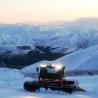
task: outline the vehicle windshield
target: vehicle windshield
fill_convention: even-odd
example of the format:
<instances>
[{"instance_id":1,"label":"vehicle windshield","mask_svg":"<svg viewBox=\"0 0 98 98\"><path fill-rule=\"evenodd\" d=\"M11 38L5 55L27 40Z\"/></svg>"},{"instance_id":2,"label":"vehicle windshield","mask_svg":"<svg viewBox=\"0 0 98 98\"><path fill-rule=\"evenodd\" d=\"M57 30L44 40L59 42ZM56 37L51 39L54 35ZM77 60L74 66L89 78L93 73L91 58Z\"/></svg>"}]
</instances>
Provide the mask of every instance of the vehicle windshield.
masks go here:
<instances>
[{"instance_id":1,"label":"vehicle windshield","mask_svg":"<svg viewBox=\"0 0 98 98\"><path fill-rule=\"evenodd\" d=\"M56 73L60 70L57 70L54 68L47 68L47 72L50 73Z\"/></svg>"}]
</instances>

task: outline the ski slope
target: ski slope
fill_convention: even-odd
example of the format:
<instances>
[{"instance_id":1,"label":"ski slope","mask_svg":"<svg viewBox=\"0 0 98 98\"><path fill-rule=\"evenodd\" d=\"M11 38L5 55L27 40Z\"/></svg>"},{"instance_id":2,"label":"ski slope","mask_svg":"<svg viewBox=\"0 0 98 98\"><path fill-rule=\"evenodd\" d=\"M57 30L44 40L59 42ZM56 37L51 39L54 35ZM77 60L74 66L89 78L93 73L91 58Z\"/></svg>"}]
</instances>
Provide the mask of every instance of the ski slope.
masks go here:
<instances>
[{"instance_id":1,"label":"ski slope","mask_svg":"<svg viewBox=\"0 0 98 98\"><path fill-rule=\"evenodd\" d=\"M6 88L17 87L23 87L23 83L27 80L33 80L31 78L25 77L25 75L21 73L21 71L20 70L7 68L0 67L0 89ZM0 98L1 98L1 97L0 96Z\"/></svg>"},{"instance_id":2,"label":"ski slope","mask_svg":"<svg viewBox=\"0 0 98 98\"><path fill-rule=\"evenodd\" d=\"M23 83L27 80L33 80L29 78L24 76L21 72L22 71L14 69L0 68L0 98L51 98L49 97L54 98L52 97L57 98L98 98L98 76L86 76L70 77L66 77L69 79L74 79L79 81L81 87L82 87L88 92L76 92L72 94L67 94L63 92L54 91L54 92L50 90L46 91L45 90L41 88L41 90L34 93L32 92L25 91L23 88Z\"/></svg>"},{"instance_id":3,"label":"ski slope","mask_svg":"<svg viewBox=\"0 0 98 98\"><path fill-rule=\"evenodd\" d=\"M66 94L62 93L64 94L57 92L59 93L55 92L54 93L52 92L53 93L46 91L48 92L44 92L38 93L40 92L34 93L25 91L22 89L4 89L0 90L0 98L51 98L49 97L54 98L98 98L98 93L93 93L95 92L91 93L93 92L83 93L78 93L80 92L72 94L70 95L71 94Z\"/></svg>"},{"instance_id":4,"label":"ski slope","mask_svg":"<svg viewBox=\"0 0 98 98\"><path fill-rule=\"evenodd\" d=\"M72 70L89 70L98 69L98 45L97 45L84 49L82 49L78 51L74 52L73 53L63 57L55 61L56 63L60 63L66 66L64 67L69 70L69 69Z\"/></svg>"},{"instance_id":5,"label":"ski slope","mask_svg":"<svg viewBox=\"0 0 98 98\"><path fill-rule=\"evenodd\" d=\"M82 49L78 51L72 53L68 55L62 57L54 61L42 61L31 65L26 67L21 70L23 73L29 74L36 73L36 67L37 67L41 64L62 64L64 65L66 70L98 70L98 45L95 45L95 46L84 49Z\"/></svg>"}]
</instances>

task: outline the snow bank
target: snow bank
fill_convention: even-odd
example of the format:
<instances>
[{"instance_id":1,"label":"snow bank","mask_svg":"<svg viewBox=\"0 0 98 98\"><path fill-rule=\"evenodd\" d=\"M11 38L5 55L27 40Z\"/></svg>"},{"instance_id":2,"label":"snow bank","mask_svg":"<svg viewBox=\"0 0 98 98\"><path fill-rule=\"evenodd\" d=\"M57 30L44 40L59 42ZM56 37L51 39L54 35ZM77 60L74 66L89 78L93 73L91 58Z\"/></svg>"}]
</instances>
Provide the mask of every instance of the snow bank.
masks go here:
<instances>
[{"instance_id":1,"label":"snow bank","mask_svg":"<svg viewBox=\"0 0 98 98\"><path fill-rule=\"evenodd\" d=\"M24 82L29 79L31 79L26 77L25 78L24 74L22 74L20 70L14 69L4 68L0 68L0 88L4 88L15 87L22 87Z\"/></svg>"},{"instance_id":2,"label":"snow bank","mask_svg":"<svg viewBox=\"0 0 98 98\"><path fill-rule=\"evenodd\" d=\"M88 91L89 92L91 92L98 93L98 75L93 75L95 76L84 76L70 77L65 77L68 79L74 80L78 80L79 82L80 87L81 87Z\"/></svg>"}]
</instances>

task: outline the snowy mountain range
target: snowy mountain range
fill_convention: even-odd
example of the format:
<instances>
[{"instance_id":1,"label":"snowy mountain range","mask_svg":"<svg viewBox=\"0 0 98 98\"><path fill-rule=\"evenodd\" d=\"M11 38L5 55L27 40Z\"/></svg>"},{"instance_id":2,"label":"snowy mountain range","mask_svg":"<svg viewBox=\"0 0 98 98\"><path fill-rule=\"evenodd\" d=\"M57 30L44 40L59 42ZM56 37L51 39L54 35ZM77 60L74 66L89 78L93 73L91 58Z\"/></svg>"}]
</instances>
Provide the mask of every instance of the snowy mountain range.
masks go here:
<instances>
[{"instance_id":1,"label":"snowy mountain range","mask_svg":"<svg viewBox=\"0 0 98 98\"><path fill-rule=\"evenodd\" d=\"M80 48L83 47L83 48L94 45L98 44L98 19L92 18L84 18L76 21L70 22L55 23L44 25L25 24L0 24L0 45L35 45L37 44L42 45L46 45L54 47L60 47L65 48L76 47Z\"/></svg>"},{"instance_id":2,"label":"snowy mountain range","mask_svg":"<svg viewBox=\"0 0 98 98\"><path fill-rule=\"evenodd\" d=\"M4 61L3 63L2 60L2 56L3 58L3 60L8 62L8 63L12 61L11 57L12 58L15 54L15 57L17 57L17 59L22 58L26 55L26 58L29 51L33 51L33 50L36 45L41 46L51 46L52 48L56 48L52 51L54 52L63 53L72 53L69 55L64 57L67 58L63 60L64 59L60 58L65 62L66 66L72 65L73 67L70 69L74 68L83 63L85 66L85 62L89 62L90 61L88 60L93 58L89 57L88 55L86 59L85 57L86 53L88 53L89 54L87 49L87 52L81 53L80 51L82 51L84 51L80 49L84 49L97 45L98 43L98 19L92 18L84 18L76 21L69 22L55 23L57 24L53 23L44 25L24 24L0 24L0 54L1 64L5 65ZM70 55L72 55L74 54L72 52L76 53L79 52L79 56L75 57L77 61L74 60L74 56L70 58L67 60ZM30 49L25 50L21 50L20 47L23 46L30 47ZM97 51L94 51L95 54L91 54L94 56L97 54ZM78 59L81 58L82 53L83 54L85 54L83 57L83 59ZM4 58L9 59L11 60L5 60ZM47 59L43 59L41 60L45 60ZM80 62L79 60L80 60L82 61ZM78 51L76 52L73 51ZM16 56L19 55L18 57ZM96 48L95 50L97 50ZM81 50L79 51L77 50ZM42 52L41 50L40 52ZM91 52L93 53L93 51ZM93 62L95 62L94 60ZM24 56L21 56L22 55ZM23 60L24 62L24 59ZM93 60L90 60L91 61Z\"/></svg>"}]
</instances>

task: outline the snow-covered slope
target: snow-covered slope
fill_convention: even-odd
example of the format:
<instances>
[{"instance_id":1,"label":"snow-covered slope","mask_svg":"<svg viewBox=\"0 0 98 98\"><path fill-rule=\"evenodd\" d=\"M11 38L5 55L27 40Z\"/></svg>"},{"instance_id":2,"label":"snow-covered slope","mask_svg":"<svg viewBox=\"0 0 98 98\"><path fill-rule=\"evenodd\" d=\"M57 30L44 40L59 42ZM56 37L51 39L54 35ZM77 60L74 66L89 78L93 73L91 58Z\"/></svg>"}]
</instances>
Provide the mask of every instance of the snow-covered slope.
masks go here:
<instances>
[{"instance_id":1,"label":"snow-covered slope","mask_svg":"<svg viewBox=\"0 0 98 98\"><path fill-rule=\"evenodd\" d=\"M76 69L83 70L91 70L96 69L94 70L98 69L98 45L96 45L94 46L89 48L83 49L80 50L65 56L61 58L54 61L42 61L38 63L33 64L22 69L23 72L26 73L31 73L36 72L36 67L40 65L41 64L50 64L48 63L53 64L51 63L58 64L63 64L67 70L78 70Z\"/></svg>"},{"instance_id":2,"label":"snow-covered slope","mask_svg":"<svg viewBox=\"0 0 98 98\"><path fill-rule=\"evenodd\" d=\"M45 90L41 88L40 91L37 91L33 93L34 92L29 92L24 90L23 87L16 88L18 87L16 86L15 88L15 86L12 88L10 88L6 87L8 88L3 87L5 88L0 88L0 98L54 98L52 97L57 98L98 98L98 82L97 84L98 80L98 76L80 76L78 77L67 77L67 78L72 80L73 79L78 80L81 87L85 89L87 91L85 92L76 92L72 94L67 94L61 91L60 92L58 91L53 91L49 90L45 91ZM11 81L11 82L15 82L13 81L15 80ZM4 83L1 84L4 85Z\"/></svg>"},{"instance_id":3,"label":"snow-covered slope","mask_svg":"<svg viewBox=\"0 0 98 98\"><path fill-rule=\"evenodd\" d=\"M92 69L96 69L97 68L98 70L98 59L97 61L98 57L98 45L96 45L94 46L89 48L83 49L80 50L70 54L59 59L58 59L55 61L53 62L60 63L61 63L65 65L66 69L72 69L70 70L75 69L82 69L80 70L85 69L89 69L87 70Z\"/></svg>"},{"instance_id":4,"label":"snow-covered slope","mask_svg":"<svg viewBox=\"0 0 98 98\"><path fill-rule=\"evenodd\" d=\"M25 76L21 73L21 71L16 69L0 68L0 98L48 98L52 97L61 98L97 98L98 96L98 76L81 76L75 77L77 76L73 77L67 77L67 79L71 79L78 80L79 82L80 87L84 88L87 91L85 92L76 92L72 94L67 94L61 91L53 91L49 90L45 91L45 89L41 88L40 91L32 92L25 91L23 88L23 85L24 81L29 80L33 80L27 77L23 77Z\"/></svg>"},{"instance_id":5,"label":"snow-covered slope","mask_svg":"<svg viewBox=\"0 0 98 98\"><path fill-rule=\"evenodd\" d=\"M81 70L94 70L92 69L97 70L98 70L98 51L95 51L95 53L91 54L86 60L79 65L75 67L75 69L79 70L83 69Z\"/></svg>"},{"instance_id":6,"label":"snow-covered slope","mask_svg":"<svg viewBox=\"0 0 98 98\"><path fill-rule=\"evenodd\" d=\"M25 75L26 73L30 75L30 74L35 73L39 73L37 72L36 72L36 68L39 67L40 64L51 64L53 62L49 61L43 61L36 63L23 68L21 70Z\"/></svg>"},{"instance_id":7,"label":"snow-covered slope","mask_svg":"<svg viewBox=\"0 0 98 98\"><path fill-rule=\"evenodd\" d=\"M23 87L23 83L27 80L30 80L30 78L25 77L24 74L20 73L22 72L16 69L0 68L0 89L3 88L9 88L13 87L18 88L19 87Z\"/></svg>"}]
</instances>

